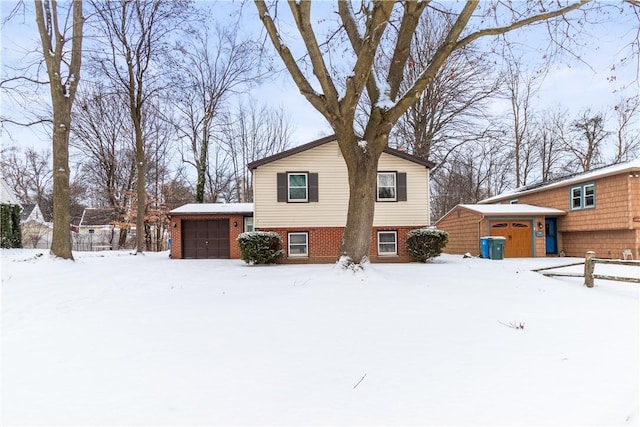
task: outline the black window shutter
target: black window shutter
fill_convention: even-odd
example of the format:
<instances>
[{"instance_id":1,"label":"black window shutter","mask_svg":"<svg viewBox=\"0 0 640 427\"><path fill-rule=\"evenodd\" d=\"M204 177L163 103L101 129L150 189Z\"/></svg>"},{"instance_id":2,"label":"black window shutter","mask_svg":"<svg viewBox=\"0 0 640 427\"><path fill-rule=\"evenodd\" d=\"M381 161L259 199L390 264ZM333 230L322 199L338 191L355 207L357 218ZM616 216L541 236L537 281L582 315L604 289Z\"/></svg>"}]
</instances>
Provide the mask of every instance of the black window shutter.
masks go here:
<instances>
[{"instance_id":1,"label":"black window shutter","mask_svg":"<svg viewBox=\"0 0 640 427\"><path fill-rule=\"evenodd\" d=\"M308 173L308 201L311 202L318 202L318 174L316 173Z\"/></svg>"},{"instance_id":2,"label":"black window shutter","mask_svg":"<svg viewBox=\"0 0 640 427\"><path fill-rule=\"evenodd\" d=\"M397 181L397 201L407 201L407 180L406 173L402 172L398 172L396 177Z\"/></svg>"},{"instance_id":3,"label":"black window shutter","mask_svg":"<svg viewBox=\"0 0 640 427\"><path fill-rule=\"evenodd\" d=\"M277 173L277 202L288 202L288 196L287 173Z\"/></svg>"}]
</instances>

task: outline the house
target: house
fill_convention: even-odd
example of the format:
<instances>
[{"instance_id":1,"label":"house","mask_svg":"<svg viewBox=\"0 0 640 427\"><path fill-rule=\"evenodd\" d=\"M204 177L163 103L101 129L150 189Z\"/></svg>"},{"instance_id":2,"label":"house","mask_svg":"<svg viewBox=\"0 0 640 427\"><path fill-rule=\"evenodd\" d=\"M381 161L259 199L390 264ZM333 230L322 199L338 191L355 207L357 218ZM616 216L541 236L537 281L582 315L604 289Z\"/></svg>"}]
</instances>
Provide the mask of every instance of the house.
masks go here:
<instances>
[{"instance_id":1,"label":"house","mask_svg":"<svg viewBox=\"0 0 640 427\"><path fill-rule=\"evenodd\" d=\"M120 219L115 210L108 208L85 208L81 216L72 219L72 237L74 250L82 251L107 250L116 248L118 239L118 229L115 224Z\"/></svg>"},{"instance_id":2,"label":"house","mask_svg":"<svg viewBox=\"0 0 640 427\"><path fill-rule=\"evenodd\" d=\"M21 206L14 192L7 184L2 176L0 176L0 203L3 204L14 205Z\"/></svg>"},{"instance_id":3,"label":"house","mask_svg":"<svg viewBox=\"0 0 640 427\"><path fill-rule=\"evenodd\" d=\"M449 233L449 242L444 251L451 254L480 253L480 238L484 236L506 236L504 257L539 257L564 255L581 257L588 251L595 251L599 258L623 258L623 253L630 254L635 259L640 259L640 159L566 177L550 182L523 187L511 192L486 199L472 205L457 205L434 224Z\"/></svg>"},{"instance_id":4,"label":"house","mask_svg":"<svg viewBox=\"0 0 640 427\"><path fill-rule=\"evenodd\" d=\"M51 223L46 222L38 204L25 204L21 215L22 233L22 239L23 247L28 248L49 249L51 244L53 227Z\"/></svg>"},{"instance_id":5,"label":"house","mask_svg":"<svg viewBox=\"0 0 640 427\"><path fill-rule=\"evenodd\" d=\"M191 249L192 257L241 258L235 239L238 234L253 227L257 230L277 232L281 237L285 254L281 262L290 263L311 263L334 262L338 259L340 245L347 216L349 193L347 168L334 135L328 136L248 164L253 176L254 204L232 204L224 211L226 205L187 205L171 211L172 258L185 258L187 247L197 247L198 233L194 230L189 238L184 229L185 225L204 230L204 224L189 224L188 221L220 221L207 227L207 240L211 246L211 235L221 235L216 244L226 247L229 243L228 253L222 250L212 256L202 250ZM398 150L386 147L379 160L378 184L370 258L374 262L403 262L412 260L405 250L406 235L411 230L429 225L429 172L433 163Z\"/></svg>"}]
</instances>

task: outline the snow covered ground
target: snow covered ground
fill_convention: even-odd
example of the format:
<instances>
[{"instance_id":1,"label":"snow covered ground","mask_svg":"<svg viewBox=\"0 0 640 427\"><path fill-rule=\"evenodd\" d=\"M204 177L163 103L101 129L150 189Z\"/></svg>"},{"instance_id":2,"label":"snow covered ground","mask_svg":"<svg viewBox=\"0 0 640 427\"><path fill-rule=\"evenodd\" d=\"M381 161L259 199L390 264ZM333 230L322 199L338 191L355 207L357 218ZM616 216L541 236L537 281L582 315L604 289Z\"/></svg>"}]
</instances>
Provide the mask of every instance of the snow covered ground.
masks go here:
<instances>
[{"instance_id":1,"label":"snow covered ground","mask_svg":"<svg viewBox=\"0 0 640 427\"><path fill-rule=\"evenodd\" d=\"M639 309L637 284L597 280L594 289L584 287L580 278L546 278L530 269L570 262L568 258L490 260L444 255L429 264L377 264L361 275L338 274L331 265L247 266L236 260L169 260L166 252L133 256L125 252L74 253L75 262L51 258L44 250L2 250L2 424L94 425L638 425L639 375ZM597 265L596 272L626 276L638 275L638 268Z\"/></svg>"}]
</instances>

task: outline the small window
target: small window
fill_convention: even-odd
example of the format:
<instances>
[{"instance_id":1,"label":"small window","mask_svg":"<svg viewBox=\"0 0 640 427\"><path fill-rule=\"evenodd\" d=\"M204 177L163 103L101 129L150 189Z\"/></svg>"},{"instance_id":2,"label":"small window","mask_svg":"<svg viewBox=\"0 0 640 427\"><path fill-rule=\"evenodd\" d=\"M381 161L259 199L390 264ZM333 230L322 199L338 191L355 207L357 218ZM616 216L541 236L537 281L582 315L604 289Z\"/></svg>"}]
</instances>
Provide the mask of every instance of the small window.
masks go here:
<instances>
[{"instance_id":1,"label":"small window","mask_svg":"<svg viewBox=\"0 0 640 427\"><path fill-rule=\"evenodd\" d=\"M396 186L396 172L378 172L377 177L377 201L397 201Z\"/></svg>"},{"instance_id":2,"label":"small window","mask_svg":"<svg viewBox=\"0 0 640 427\"><path fill-rule=\"evenodd\" d=\"M586 208L595 206L595 188L594 184L584 185L584 207Z\"/></svg>"},{"instance_id":3,"label":"small window","mask_svg":"<svg viewBox=\"0 0 640 427\"><path fill-rule=\"evenodd\" d=\"M308 256L308 233L304 232L293 232L288 234L288 256L293 257L304 257Z\"/></svg>"},{"instance_id":4,"label":"small window","mask_svg":"<svg viewBox=\"0 0 640 427\"><path fill-rule=\"evenodd\" d=\"M570 188L570 210L576 210L590 208L595 208L595 184L590 183L582 185L573 187Z\"/></svg>"},{"instance_id":5,"label":"small window","mask_svg":"<svg viewBox=\"0 0 640 427\"><path fill-rule=\"evenodd\" d=\"M378 234L378 255L397 255L397 235L396 231L379 231Z\"/></svg>"},{"instance_id":6,"label":"small window","mask_svg":"<svg viewBox=\"0 0 640 427\"><path fill-rule=\"evenodd\" d=\"M291 202L307 202L307 173L288 173L288 200Z\"/></svg>"},{"instance_id":7,"label":"small window","mask_svg":"<svg viewBox=\"0 0 640 427\"><path fill-rule=\"evenodd\" d=\"M254 220L253 217L244 217L243 220L243 228L244 232L250 232L254 231L253 220Z\"/></svg>"},{"instance_id":8,"label":"small window","mask_svg":"<svg viewBox=\"0 0 640 427\"><path fill-rule=\"evenodd\" d=\"M582 196L582 188L580 187L576 187L571 190L572 197L572 201L571 203L572 209L579 209L583 206L581 206Z\"/></svg>"}]
</instances>

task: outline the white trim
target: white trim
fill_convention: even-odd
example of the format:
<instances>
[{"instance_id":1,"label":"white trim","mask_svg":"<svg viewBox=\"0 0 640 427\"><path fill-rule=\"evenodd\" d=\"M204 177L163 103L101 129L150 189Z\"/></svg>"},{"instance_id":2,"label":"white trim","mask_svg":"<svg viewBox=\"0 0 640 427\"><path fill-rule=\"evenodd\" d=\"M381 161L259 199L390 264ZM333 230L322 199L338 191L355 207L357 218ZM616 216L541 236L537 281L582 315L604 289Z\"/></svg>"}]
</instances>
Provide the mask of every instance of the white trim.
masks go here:
<instances>
[{"instance_id":1,"label":"white trim","mask_svg":"<svg viewBox=\"0 0 640 427\"><path fill-rule=\"evenodd\" d=\"M287 253L289 257L308 257L309 253L309 243L308 232L287 232L287 239L288 251ZM305 241L304 245L301 243L295 243L294 246L303 246L307 250L303 253L292 253L291 250L292 245L291 242L291 237L295 235L299 235L305 236Z\"/></svg>"},{"instance_id":2,"label":"white trim","mask_svg":"<svg viewBox=\"0 0 640 427\"><path fill-rule=\"evenodd\" d=\"M294 202L292 203L301 202L308 202L309 194L309 180L308 173L304 172L287 172L287 198L288 202ZM305 176L305 186L291 187L290 177L295 175L296 176ZM300 198L291 198L291 188L295 189L299 189L304 188L305 190L305 195L304 199Z\"/></svg>"},{"instance_id":3,"label":"white trim","mask_svg":"<svg viewBox=\"0 0 640 427\"><path fill-rule=\"evenodd\" d=\"M398 244L397 231L393 230L383 230L377 232L377 236L378 256L398 255ZM381 242L380 238L382 234L390 234L394 236L394 242ZM381 245L389 245L393 244L395 249L393 252L389 251L381 251Z\"/></svg>"}]
</instances>

